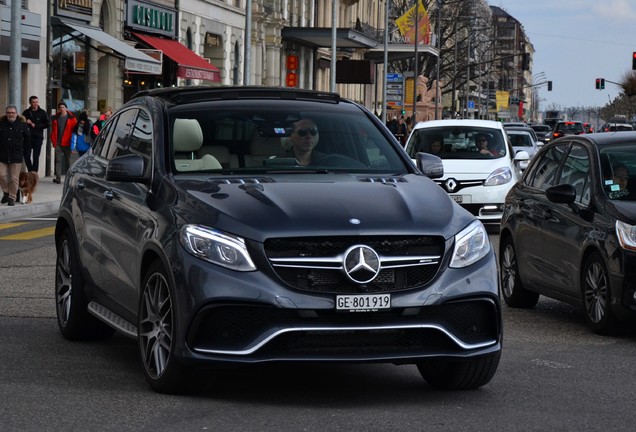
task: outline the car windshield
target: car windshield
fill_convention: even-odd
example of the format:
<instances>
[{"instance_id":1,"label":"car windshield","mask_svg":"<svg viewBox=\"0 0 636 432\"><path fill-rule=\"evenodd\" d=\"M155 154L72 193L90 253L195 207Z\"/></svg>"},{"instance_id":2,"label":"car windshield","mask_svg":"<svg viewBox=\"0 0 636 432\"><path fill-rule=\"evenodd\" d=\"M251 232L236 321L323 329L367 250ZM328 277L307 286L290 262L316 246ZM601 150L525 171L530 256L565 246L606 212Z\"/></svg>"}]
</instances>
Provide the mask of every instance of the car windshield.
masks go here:
<instances>
[{"instance_id":1,"label":"car windshield","mask_svg":"<svg viewBox=\"0 0 636 432\"><path fill-rule=\"evenodd\" d=\"M215 101L214 105L203 103L196 103L174 107L169 111L172 142L172 148L169 154L173 155L175 173L209 172L214 171L226 173L288 171L298 172L339 171L362 173L379 173L402 174L409 172L408 160L399 156L401 149L392 143L364 112L352 105L348 107L340 105L334 110L327 103L323 107L291 101L263 100L234 102Z\"/></svg>"},{"instance_id":2,"label":"car windshield","mask_svg":"<svg viewBox=\"0 0 636 432\"><path fill-rule=\"evenodd\" d=\"M529 134L523 133L517 133L519 134L512 133L508 133L511 140L513 147L534 147L533 144L532 138Z\"/></svg>"},{"instance_id":3,"label":"car windshield","mask_svg":"<svg viewBox=\"0 0 636 432\"><path fill-rule=\"evenodd\" d=\"M560 132L570 132L577 133L583 131L583 128L582 123L572 122L564 122L566 123L562 123L558 124L556 130Z\"/></svg>"},{"instance_id":4,"label":"car windshield","mask_svg":"<svg viewBox=\"0 0 636 432\"><path fill-rule=\"evenodd\" d=\"M446 126L442 127L427 127L413 130L406 147L407 153L414 159L419 151L434 154L443 159L482 159L503 157L507 154L506 143L500 130L473 126Z\"/></svg>"},{"instance_id":5,"label":"car windshield","mask_svg":"<svg viewBox=\"0 0 636 432\"><path fill-rule=\"evenodd\" d=\"M631 144L622 144L619 146L603 147L600 151L600 157L603 180L603 188L608 197L613 200L636 200L636 143Z\"/></svg>"}]
</instances>

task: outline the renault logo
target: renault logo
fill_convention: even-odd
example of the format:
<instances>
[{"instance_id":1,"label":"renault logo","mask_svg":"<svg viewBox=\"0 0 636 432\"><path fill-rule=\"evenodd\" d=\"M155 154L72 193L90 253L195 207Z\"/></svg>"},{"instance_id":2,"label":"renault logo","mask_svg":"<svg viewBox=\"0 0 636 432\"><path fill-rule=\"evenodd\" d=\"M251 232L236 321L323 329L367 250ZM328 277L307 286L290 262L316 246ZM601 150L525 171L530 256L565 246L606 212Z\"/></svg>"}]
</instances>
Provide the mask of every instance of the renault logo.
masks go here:
<instances>
[{"instance_id":1,"label":"renault logo","mask_svg":"<svg viewBox=\"0 0 636 432\"><path fill-rule=\"evenodd\" d=\"M375 279L380 270L380 259L378 255L374 250L367 246L361 245L354 245L345 252L343 263L345 272L349 278L353 282L362 284L367 283Z\"/></svg>"},{"instance_id":2,"label":"renault logo","mask_svg":"<svg viewBox=\"0 0 636 432\"><path fill-rule=\"evenodd\" d=\"M451 178L448 178L444 183L445 189L446 187L447 192L451 193L454 192L458 185L455 179Z\"/></svg>"}]
</instances>

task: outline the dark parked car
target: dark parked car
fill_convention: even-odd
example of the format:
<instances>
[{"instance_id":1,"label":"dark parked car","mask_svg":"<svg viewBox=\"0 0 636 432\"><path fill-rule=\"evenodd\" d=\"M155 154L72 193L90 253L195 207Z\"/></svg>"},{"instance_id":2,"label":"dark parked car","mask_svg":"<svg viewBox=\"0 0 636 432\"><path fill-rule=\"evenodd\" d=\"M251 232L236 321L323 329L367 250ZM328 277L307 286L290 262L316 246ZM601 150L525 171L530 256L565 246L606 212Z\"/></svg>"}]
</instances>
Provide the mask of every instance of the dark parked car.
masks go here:
<instances>
[{"instance_id":1,"label":"dark parked car","mask_svg":"<svg viewBox=\"0 0 636 432\"><path fill-rule=\"evenodd\" d=\"M521 181L514 186L507 196L502 220L499 255L503 298L510 307L533 308L541 295L580 306L590 327L599 334L613 333L636 318L636 132L625 132L620 134L598 133L564 137L544 146L531 162Z\"/></svg>"},{"instance_id":2,"label":"dark parked car","mask_svg":"<svg viewBox=\"0 0 636 432\"><path fill-rule=\"evenodd\" d=\"M530 126L535 132L537 136L538 140L545 144L551 141L552 137L552 129L549 125L543 124L538 124Z\"/></svg>"},{"instance_id":3,"label":"dark parked car","mask_svg":"<svg viewBox=\"0 0 636 432\"><path fill-rule=\"evenodd\" d=\"M426 381L434 387L456 389L480 387L490 381L498 366L502 345L502 325L496 259L483 224L457 204L429 178L444 175L439 157L418 154L419 171L388 129L368 110L335 94L293 89L184 87L146 91L135 96L108 120L90 150L68 170L56 228L57 258L55 296L59 329L66 339L105 338L117 330L137 340L140 359L148 383L156 392L187 392L199 367L287 362L381 362L416 365Z\"/></svg>"},{"instance_id":4,"label":"dark parked car","mask_svg":"<svg viewBox=\"0 0 636 432\"><path fill-rule=\"evenodd\" d=\"M556 139L568 135L577 135L585 133L585 129L582 122L578 121L560 121L556 123L556 124L552 133L552 139Z\"/></svg>"}]
</instances>

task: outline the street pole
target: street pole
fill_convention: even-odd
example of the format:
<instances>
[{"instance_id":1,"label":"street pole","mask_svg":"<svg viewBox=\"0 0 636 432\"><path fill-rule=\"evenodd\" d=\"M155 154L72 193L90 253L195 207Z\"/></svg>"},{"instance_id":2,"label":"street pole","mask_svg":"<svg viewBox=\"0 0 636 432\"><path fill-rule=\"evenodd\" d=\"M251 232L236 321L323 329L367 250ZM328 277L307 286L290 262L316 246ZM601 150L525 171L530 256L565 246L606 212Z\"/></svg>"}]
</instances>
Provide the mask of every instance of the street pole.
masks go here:
<instances>
[{"instance_id":1,"label":"street pole","mask_svg":"<svg viewBox=\"0 0 636 432\"><path fill-rule=\"evenodd\" d=\"M417 84L418 72L418 59L419 29L419 4L420 0L415 0L415 59L414 66L413 89L413 100L412 113L413 119L415 123L417 122L416 115Z\"/></svg>"},{"instance_id":2,"label":"street pole","mask_svg":"<svg viewBox=\"0 0 636 432\"><path fill-rule=\"evenodd\" d=\"M439 81L440 77L440 69L441 57L442 43L441 39L442 35L440 27L441 21L441 12L442 0L437 0L437 39L438 53L436 65L436 79L435 102L435 120L439 119L438 109L439 111L440 89Z\"/></svg>"},{"instance_id":3,"label":"street pole","mask_svg":"<svg viewBox=\"0 0 636 432\"><path fill-rule=\"evenodd\" d=\"M10 50L10 63L9 86L10 92L9 103L16 106L18 113L22 113L21 106L21 71L22 65L21 48L22 44L21 31L22 20L21 13L21 0L13 0L11 6L11 25Z\"/></svg>"},{"instance_id":4,"label":"street pole","mask_svg":"<svg viewBox=\"0 0 636 432\"><path fill-rule=\"evenodd\" d=\"M330 88L331 93L336 91L336 55L337 43L336 45L337 37L338 11L338 0L332 0L332 31L331 54L331 65Z\"/></svg>"},{"instance_id":5,"label":"street pole","mask_svg":"<svg viewBox=\"0 0 636 432\"><path fill-rule=\"evenodd\" d=\"M388 62L388 40L389 4L389 0L384 0L385 2L384 43L384 64L383 83L382 112L382 120L385 125L386 123L387 99L387 84Z\"/></svg>"},{"instance_id":6,"label":"street pole","mask_svg":"<svg viewBox=\"0 0 636 432\"><path fill-rule=\"evenodd\" d=\"M245 36L244 59L244 73L243 82L245 86L250 85L251 79L250 81L251 70L250 72L251 54L251 33L252 11L252 0L246 0L246 7L245 30Z\"/></svg>"}]
</instances>

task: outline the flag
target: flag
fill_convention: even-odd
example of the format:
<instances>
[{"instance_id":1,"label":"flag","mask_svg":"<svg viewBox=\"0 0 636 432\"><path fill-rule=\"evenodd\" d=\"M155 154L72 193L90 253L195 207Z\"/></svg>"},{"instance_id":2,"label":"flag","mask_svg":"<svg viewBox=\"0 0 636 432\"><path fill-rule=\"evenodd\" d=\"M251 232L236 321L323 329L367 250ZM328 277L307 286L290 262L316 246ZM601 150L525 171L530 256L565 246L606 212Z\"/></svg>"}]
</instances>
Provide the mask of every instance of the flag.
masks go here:
<instances>
[{"instance_id":1,"label":"flag","mask_svg":"<svg viewBox=\"0 0 636 432\"><path fill-rule=\"evenodd\" d=\"M395 22L401 34L404 39L405 43L414 43L415 39L415 34L416 6L413 6L403 15L398 18ZM419 23L417 27L419 35L418 36L418 43L423 43L427 45L430 43L430 35L431 31L430 26L430 19L422 1L418 1L418 10L417 14Z\"/></svg>"}]
</instances>

